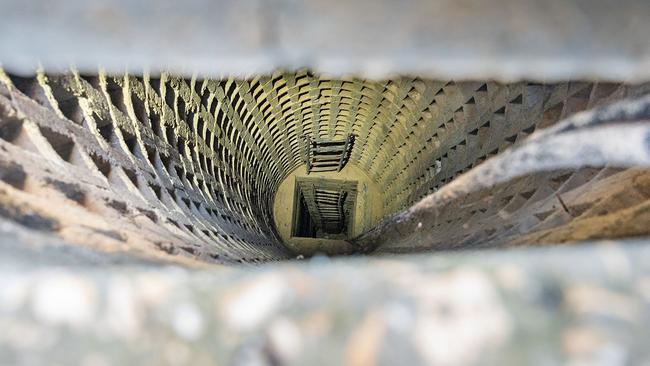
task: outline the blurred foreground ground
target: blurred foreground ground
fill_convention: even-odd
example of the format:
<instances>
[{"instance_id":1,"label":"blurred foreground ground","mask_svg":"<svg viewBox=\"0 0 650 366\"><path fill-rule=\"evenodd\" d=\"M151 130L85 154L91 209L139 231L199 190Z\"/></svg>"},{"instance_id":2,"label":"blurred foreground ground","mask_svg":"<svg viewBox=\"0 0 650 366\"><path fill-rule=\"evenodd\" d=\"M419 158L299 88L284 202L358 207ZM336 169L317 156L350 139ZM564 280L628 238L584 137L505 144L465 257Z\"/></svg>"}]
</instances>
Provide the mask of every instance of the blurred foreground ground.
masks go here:
<instances>
[{"instance_id":1,"label":"blurred foreground ground","mask_svg":"<svg viewBox=\"0 0 650 366\"><path fill-rule=\"evenodd\" d=\"M333 259L318 256L306 261L241 268L192 269L142 262L119 256L95 255L78 247L20 243L20 238L5 225L1 242L0 273L0 359L4 365L336 365L407 365L426 364L449 365L485 364L498 365L604 365L647 364L650 360L648 341L650 294L650 247L641 242L611 242L587 245L386 257Z\"/></svg>"}]
</instances>

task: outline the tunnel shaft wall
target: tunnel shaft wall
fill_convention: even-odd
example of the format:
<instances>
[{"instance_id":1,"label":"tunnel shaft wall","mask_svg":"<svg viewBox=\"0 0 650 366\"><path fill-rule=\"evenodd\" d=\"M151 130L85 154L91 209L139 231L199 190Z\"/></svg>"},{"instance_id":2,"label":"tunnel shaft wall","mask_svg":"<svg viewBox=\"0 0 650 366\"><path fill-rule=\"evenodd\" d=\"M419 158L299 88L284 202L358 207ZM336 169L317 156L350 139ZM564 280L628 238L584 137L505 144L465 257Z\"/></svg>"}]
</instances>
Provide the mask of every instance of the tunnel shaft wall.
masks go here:
<instances>
[{"instance_id":1,"label":"tunnel shaft wall","mask_svg":"<svg viewBox=\"0 0 650 366\"><path fill-rule=\"evenodd\" d=\"M525 82L506 84L488 81L454 82L402 77L383 81L315 76L307 71L283 72L246 79L184 79L163 73L160 77L103 74L87 75L73 71L59 75L40 72L31 78L2 73L3 164L16 174L5 174L4 187L13 194L4 196L5 216L23 222L27 210L33 210L42 221L51 223L48 229L74 242L108 249L135 250L144 255L178 255L210 261L253 262L284 258L296 254L284 247L273 218L273 201L279 185L290 173L304 164L305 136L333 141L354 134L355 140L348 163L362 171L381 191L382 217L408 207L489 158L499 154L540 128L545 128L574 113L620 99L645 93L649 86L608 83L571 82L548 84Z\"/></svg>"}]
</instances>

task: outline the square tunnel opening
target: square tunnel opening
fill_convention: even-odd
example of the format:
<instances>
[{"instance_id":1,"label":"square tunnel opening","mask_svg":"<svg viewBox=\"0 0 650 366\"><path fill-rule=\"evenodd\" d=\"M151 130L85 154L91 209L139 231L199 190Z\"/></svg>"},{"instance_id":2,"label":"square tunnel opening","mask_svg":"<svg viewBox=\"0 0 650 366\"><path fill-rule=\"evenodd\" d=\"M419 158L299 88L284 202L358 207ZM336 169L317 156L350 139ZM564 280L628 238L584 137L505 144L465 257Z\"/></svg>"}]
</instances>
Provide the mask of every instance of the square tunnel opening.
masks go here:
<instances>
[{"instance_id":1,"label":"square tunnel opening","mask_svg":"<svg viewBox=\"0 0 650 366\"><path fill-rule=\"evenodd\" d=\"M357 195L357 181L334 179L297 177L295 181L295 193L292 224L292 237L302 237L336 239L348 239L353 231L354 219L354 213Z\"/></svg>"}]
</instances>

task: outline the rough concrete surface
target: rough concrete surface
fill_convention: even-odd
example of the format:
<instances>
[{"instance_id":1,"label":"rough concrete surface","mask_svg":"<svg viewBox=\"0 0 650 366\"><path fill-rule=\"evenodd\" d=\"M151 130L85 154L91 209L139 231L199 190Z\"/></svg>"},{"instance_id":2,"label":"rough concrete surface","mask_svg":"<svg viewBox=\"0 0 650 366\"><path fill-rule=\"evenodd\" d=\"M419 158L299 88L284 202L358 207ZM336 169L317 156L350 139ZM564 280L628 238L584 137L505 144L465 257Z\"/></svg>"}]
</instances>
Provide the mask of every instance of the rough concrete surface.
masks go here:
<instances>
[{"instance_id":1,"label":"rough concrete surface","mask_svg":"<svg viewBox=\"0 0 650 366\"><path fill-rule=\"evenodd\" d=\"M615 238L626 236L646 236L650 234L648 207L650 200L650 183L648 169L650 165L650 97L646 96L638 99L623 101L577 114L546 129L534 133L527 139L455 179L411 207L388 218L371 230L353 241L367 251L411 252L415 250L452 249L568 242L590 239Z\"/></svg>"},{"instance_id":2,"label":"rough concrete surface","mask_svg":"<svg viewBox=\"0 0 650 366\"><path fill-rule=\"evenodd\" d=\"M29 73L41 63L49 71L65 71L72 64L88 73L101 66L114 73L129 71L138 74L147 69L153 72L168 71L189 76L194 73L212 77L269 73L279 68L293 70L305 67L334 75L351 74L383 78L395 74L414 74L443 79L499 79L503 80L534 79L543 80L584 79L650 81L650 24L650 4L644 0L439 0L365 0L359 1L337 0L218 0L192 0L180 2L173 0L108 0L98 1L64 0L54 2L46 0L19 1L3 0L0 4L3 20L0 24L0 63L13 72Z\"/></svg>"},{"instance_id":3,"label":"rough concrete surface","mask_svg":"<svg viewBox=\"0 0 650 366\"><path fill-rule=\"evenodd\" d=\"M32 253L8 252L3 238L0 272L0 360L7 365L393 365L397 364L468 365L641 365L650 362L647 338L650 285L649 247L647 242L626 242L547 249L484 251L404 257L331 259L316 256L309 261L263 266L252 271L235 268L195 270L147 265L87 265L77 259L72 266L58 255L32 265Z\"/></svg>"}]
</instances>

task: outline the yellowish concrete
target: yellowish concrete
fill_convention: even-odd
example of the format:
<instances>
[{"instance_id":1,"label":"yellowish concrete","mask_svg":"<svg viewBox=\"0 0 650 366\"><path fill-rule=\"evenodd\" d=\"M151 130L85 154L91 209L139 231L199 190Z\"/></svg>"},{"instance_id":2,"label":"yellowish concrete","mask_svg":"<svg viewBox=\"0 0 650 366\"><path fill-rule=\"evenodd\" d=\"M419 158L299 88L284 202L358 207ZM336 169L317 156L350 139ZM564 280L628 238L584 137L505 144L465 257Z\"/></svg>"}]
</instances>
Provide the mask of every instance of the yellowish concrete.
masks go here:
<instances>
[{"instance_id":1,"label":"yellowish concrete","mask_svg":"<svg viewBox=\"0 0 650 366\"><path fill-rule=\"evenodd\" d=\"M299 238L291 236L295 188L295 181L297 177L323 178L330 179L353 180L357 181L357 200L354 212L352 236L356 236L376 225L383 216L384 209L380 187L375 183L361 170L353 164L347 164L341 172L313 172L307 176L305 165L300 166L284 179L276 193L273 208L275 225L286 246L296 254L310 255L318 253L332 254L340 254L349 253L353 248L349 243L343 240L339 240L316 238Z\"/></svg>"}]
</instances>

